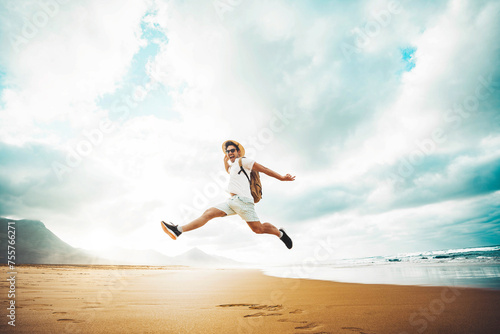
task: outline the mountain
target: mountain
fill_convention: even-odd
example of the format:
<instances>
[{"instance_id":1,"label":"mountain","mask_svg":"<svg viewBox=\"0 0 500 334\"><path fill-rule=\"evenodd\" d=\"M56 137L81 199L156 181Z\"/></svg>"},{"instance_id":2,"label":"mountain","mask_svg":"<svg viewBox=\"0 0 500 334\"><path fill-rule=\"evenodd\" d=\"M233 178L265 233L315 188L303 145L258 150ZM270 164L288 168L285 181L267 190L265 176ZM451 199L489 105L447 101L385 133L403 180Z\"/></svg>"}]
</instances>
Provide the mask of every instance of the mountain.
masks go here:
<instances>
[{"instance_id":1,"label":"mountain","mask_svg":"<svg viewBox=\"0 0 500 334\"><path fill-rule=\"evenodd\" d=\"M180 265L200 267L229 267L242 265L236 261L226 258L207 254L197 248L192 249L185 253L174 257L170 257L153 250L135 250L119 248L104 250L92 251L74 248L63 241L48 229L41 221L33 220L16 220L0 218L0 263L7 263L8 245L8 222L14 222L13 226L15 231L15 264L105 264L128 265L153 265L157 266Z\"/></svg>"},{"instance_id":2,"label":"mountain","mask_svg":"<svg viewBox=\"0 0 500 334\"><path fill-rule=\"evenodd\" d=\"M223 257L208 254L197 248L194 248L178 256L170 257L153 250L135 250L120 248L119 249L92 251L88 251L97 255L97 254L115 264L124 264L147 265L161 266L170 265L179 265L201 267L228 267L241 265L239 262Z\"/></svg>"},{"instance_id":3,"label":"mountain","mask_svg":"<svg viewBox=\"0 0 500 334\"><path fill-rule=\"evenodd\" d=\"M15 243L13 246L15 251L15 264L92 264L101 260L96 257L88 254L84 251L73 247L63 241L50 231L41 221L31 220L16 220L0 218L0 263L7 263L8 246L9 236L8 230L9 222L13 222L16 224L10 224L10 231L16 232L13 234Z\"/></svg>"}]
</instances>

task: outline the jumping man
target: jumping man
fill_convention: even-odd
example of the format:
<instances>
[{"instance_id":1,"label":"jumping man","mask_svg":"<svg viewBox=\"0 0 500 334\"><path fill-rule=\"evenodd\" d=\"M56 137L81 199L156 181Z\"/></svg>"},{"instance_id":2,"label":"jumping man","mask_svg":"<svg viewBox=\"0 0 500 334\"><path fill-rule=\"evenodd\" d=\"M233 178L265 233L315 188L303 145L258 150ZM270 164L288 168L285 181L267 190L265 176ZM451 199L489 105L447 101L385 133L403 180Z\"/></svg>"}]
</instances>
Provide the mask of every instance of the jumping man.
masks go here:
<instances>
[{"instance_id":1,"label":"jumping man","mask_svg":"<svg viewBox=\"0 0 500 334\"><path fill-rule=\"evenodd\" d=\"M225 154L224 159L224 165L226 170L230 175L229 184L227 189L231 196L229 199L222 203L208 209L199 217L186 225L180 226L162 221L161 224L163 229L172 239L176 240L181 234L201 227L214 218L238 214L241 218L247 222L252 231L258 234L273 234L280 238L290 250L293 245L291 239L282 228L278 229L273 225L269 223L261 223L256 213L255 208L254 200L251 193L249 180L246 175L250 176L252 170L263 173L282 181L294 181L296 177L289 174L283 176L259 164L253 160L248 158L243 158L241 161L246 174L240 172L239 165L233 163L245 154L245 150L243 146L234 140L229 140L224 142L222 146ZM227 162L230 160L232 165Z\"/></svg>"}]
</instances>

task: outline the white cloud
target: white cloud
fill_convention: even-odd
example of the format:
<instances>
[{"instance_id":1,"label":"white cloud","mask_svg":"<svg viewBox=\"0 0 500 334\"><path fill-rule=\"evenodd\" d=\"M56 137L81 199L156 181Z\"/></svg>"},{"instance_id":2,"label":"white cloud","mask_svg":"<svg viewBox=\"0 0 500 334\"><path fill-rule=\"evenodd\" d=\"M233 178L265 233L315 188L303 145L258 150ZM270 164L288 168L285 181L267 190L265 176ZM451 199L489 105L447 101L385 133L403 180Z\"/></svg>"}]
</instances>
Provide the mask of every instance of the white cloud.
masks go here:
<instances>
[{"instance_id":1,"label":"white cloud","mask_svg":"<svg viewBox=\"0 0 500 334\"><path fill-rule=\"evenodd\" d=\"M358 176L378 164L392 164L398 159L419 149L421 144L434 139L434 132L439 131L439 138L444 138L442 142L435 142L436 152L446 152L448 147L456 147L455 139L465 143L470 138L462 136L467 120L462 116L461 128L454 130L446 116L457 103L461 104L470 96L474 96L477 88L481 86L480 77L487 78L490 74L492 63L496 51L491 48L493 35L488 33L483 39L476 38L481 31L487 31L494 25L491 4L477 9L476 3L455 1L450 3L449 8L419 35L409 35L405 43L416 48L416 67L409 72L403 74L402 83L392 104L383 106L384 109L370 125L369 132L359 132L360 137L353 137L353 147L344 151L347 156L340 156L340 162L348 171L358 170ZM484 95L488 93L487 88L482 87Z\"/></svg>"},{"instance_id":2,"label":"white cloud","mask_svg":"<svg viewBox=\"0 0 500 334\"><path fill-rule=\"evenodd\" d=\"M147 8L147 2L129 1L117 1L102 3L94 1L88 1L84 3L68 3L58 6L58 11L53 14L45 25L40 26L35 35L16 47L7 47L3 56L4 62L8 69L7 78L10 88L3 94L2 133L3 141L16 143L18 135L41 131L37 124L47 124L54 120L69 121L71 126L76 129L90 124L102 115L92 115L96 110L95 101L99 96L114 91L129 68L131 59L144 42L140 38L140 21ZM14 9L14 14L30 16L45 12L36 0L24 6L33 7L31 11L18 13L22 8ZM9 36L17 36L23 39L23 26L18 24L4 32Z\"/></svg>"}]
</instances>

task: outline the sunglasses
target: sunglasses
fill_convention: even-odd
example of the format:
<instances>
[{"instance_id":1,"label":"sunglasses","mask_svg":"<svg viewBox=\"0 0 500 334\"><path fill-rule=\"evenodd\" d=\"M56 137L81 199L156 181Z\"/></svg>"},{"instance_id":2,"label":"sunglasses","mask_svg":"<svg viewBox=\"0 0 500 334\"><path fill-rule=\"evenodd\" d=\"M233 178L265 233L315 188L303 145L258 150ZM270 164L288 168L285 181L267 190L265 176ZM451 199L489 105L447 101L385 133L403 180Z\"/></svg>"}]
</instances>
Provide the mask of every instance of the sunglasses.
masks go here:
<instances>
[{"instance_id":1,"label":"sunglasses","mask_svg":"<svg viewBox=\"0 0 500 334\"><path fill-rule=\"evenodd\" d=\"M235 149L229 149L231 150L226 150L226 151L229 155L229 153L233 153L237 150Z\"/></svg>"}]
</instances>

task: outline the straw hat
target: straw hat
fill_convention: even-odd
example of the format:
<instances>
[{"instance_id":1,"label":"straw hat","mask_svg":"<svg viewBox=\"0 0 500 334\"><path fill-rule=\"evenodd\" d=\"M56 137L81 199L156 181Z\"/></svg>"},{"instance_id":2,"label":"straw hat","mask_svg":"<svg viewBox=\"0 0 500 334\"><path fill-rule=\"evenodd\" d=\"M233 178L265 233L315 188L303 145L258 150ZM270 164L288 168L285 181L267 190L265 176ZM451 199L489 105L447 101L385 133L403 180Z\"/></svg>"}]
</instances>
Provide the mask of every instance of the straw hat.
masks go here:
<instances>
[{"instance_id":1,"label":"straw hat","mask_svg":"<svg viewBox=\"0 0 500 334\"><path fill-rule=\"evenodd\" d=\"M237 145L237 148L239 148L240 152L239 154L241 158L242 157L245 155L245 150L243 146L241 144L234 140L226 140L222 145L222 150L226 155L226 143L230 141Z\"/></svg>"}]
</instances>

